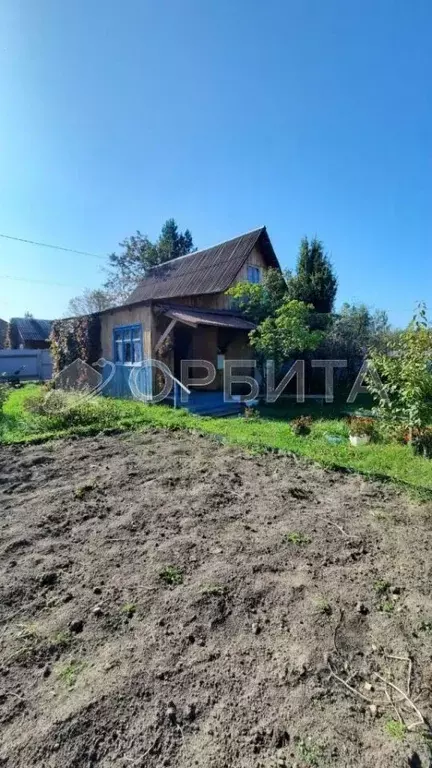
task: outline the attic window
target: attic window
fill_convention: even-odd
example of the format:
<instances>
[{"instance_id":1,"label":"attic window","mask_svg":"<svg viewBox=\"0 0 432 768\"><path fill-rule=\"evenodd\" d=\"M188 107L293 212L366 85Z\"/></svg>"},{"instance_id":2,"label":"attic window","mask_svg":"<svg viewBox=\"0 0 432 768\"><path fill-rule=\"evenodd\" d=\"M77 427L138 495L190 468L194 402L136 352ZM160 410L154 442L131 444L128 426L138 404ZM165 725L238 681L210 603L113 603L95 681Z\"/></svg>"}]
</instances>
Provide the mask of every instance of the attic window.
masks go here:
<instances>
[{"instance_id":1,"label":"attic window","mask_svg":"<svg viewBox=\"0 0 432 768\"><path fill-rule=\"evenodd\" d=\"M248 282L252 283L257 284L261 282L261 271L259 267L253 266L248 266L247 270L247 274Z\"/></svg>"}]
</instances>

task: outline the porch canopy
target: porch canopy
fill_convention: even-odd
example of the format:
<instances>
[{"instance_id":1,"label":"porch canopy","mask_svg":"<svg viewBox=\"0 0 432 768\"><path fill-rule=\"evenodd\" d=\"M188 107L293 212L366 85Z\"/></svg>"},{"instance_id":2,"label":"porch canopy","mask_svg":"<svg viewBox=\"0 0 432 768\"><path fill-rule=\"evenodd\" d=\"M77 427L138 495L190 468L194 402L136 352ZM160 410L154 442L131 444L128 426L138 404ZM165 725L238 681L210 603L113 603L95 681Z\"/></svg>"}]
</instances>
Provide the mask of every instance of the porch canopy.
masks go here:
<instances>
[{"instance_id":1,"label":"porch canopy","mask_svg":"<svg viewBox=\"0 0 432 768\"><path fill-rule=\"evenodd\" d=\"M163 314L172 319L194 327L201 325L214 326L226 328L232 328L240 330L254 330L255 324L244 319L241 315L224 310L202 310L180 305L157 305Z\"/></svg>"},{"instance_id":2,"label":"porch canopy","mask_svg":"<svg viewBox=\"0 0 432 768\"><path fill-rule=\"evenodd\" d=\"M225 310L204 310L182 305L158 304L157 307L161 313L172 320L156 344L155 351L157 351L176 323L179 322L194 328L201 326L209 326L239 330L248 331L252 330L256 327L254 323L244 319L241 315Z\"/></svg>"}]
</instances>

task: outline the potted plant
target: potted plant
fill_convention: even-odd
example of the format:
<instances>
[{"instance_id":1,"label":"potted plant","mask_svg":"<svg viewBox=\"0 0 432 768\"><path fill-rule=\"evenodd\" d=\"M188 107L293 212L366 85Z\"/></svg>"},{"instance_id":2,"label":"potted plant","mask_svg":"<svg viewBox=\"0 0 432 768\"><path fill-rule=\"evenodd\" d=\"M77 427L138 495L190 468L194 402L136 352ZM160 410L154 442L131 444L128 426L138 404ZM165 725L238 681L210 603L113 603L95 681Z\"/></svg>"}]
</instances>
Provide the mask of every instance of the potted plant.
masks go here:
<instances>
[{"instance_id":1,"label":"potted plant","mask_svg":"<svg viewBox=\"0 0 432 768\"><path fill-rule=\"evenodd\" d=\"M375 431L375 424L374 419L363 417L356 417L351 419L349 427L349 438L351 445L356 446L365 445L369 443Z\"/></svg>"},{"instance_id":2,"label":"potted plant","mask_svg":"<svg viewBox=\"0 0 432 768\"><path fill-rule=\"evenodd\" d=\"M432 428L428 427L423 427L423 428L415 430L412 436L411 442L414 454L430 459L432 458Z\"/></svg>"}]
</instances>

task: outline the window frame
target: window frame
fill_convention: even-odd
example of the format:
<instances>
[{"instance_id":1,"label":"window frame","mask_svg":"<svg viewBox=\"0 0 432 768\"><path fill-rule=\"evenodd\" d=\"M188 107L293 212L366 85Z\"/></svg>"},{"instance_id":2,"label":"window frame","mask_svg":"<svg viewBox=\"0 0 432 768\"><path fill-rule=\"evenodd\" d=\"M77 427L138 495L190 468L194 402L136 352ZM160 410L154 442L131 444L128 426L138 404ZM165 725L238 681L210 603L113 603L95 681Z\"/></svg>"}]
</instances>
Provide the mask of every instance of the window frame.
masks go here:
<instances>
[{"instance_id":1,"label":"window frame","mask_svg":"<svg viewBox=\"0 0 432 768\"><path fill-rule=\"evenodd\" d=\"M249 283L254 284L261 284L261 269L258 265L247 264L247 278Z\"/></svg>"},{"instance_id":2,"label":"window frame","mask_svg":"<svg viewBox=\"0 0 432 768\"><path fill-rule=\"evenodd\" d=\"M143 361L143 335L142 324L136 323L127 325L114 326L112 332L112 342L113 360L116 365L131 367L140 365ZM125 350L126 344L130 344L131 361L125 361ZM140 354L140 360L135 361L135 351L137 343L139 344ZM121 359L118 359L118 349L120 345ZM137 338L137 333L140 336ZM121 338L118 337L120 333Z\"/></svg>"}]
</instances>

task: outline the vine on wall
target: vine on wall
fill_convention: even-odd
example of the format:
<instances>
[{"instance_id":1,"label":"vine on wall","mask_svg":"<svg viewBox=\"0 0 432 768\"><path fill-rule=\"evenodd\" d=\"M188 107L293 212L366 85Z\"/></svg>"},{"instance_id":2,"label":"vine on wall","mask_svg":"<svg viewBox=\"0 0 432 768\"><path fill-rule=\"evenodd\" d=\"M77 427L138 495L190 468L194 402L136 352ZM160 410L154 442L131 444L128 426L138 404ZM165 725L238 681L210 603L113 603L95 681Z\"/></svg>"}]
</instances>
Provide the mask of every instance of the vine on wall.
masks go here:
<instances>
[{"instance_id":1,"label":"vine on wall","mask_svg":"<svg viewBox=\"0 0 432 768\"><path fill-rule=\"evenodd\" d=\"M53 324L50 338L51 348L54 364L54 374L57 374L76 360L80 359L90 365L96 362L101 355L100 322L99 316L92 315L62 320L56 320Z\"/></svg>"}]
</instances>

